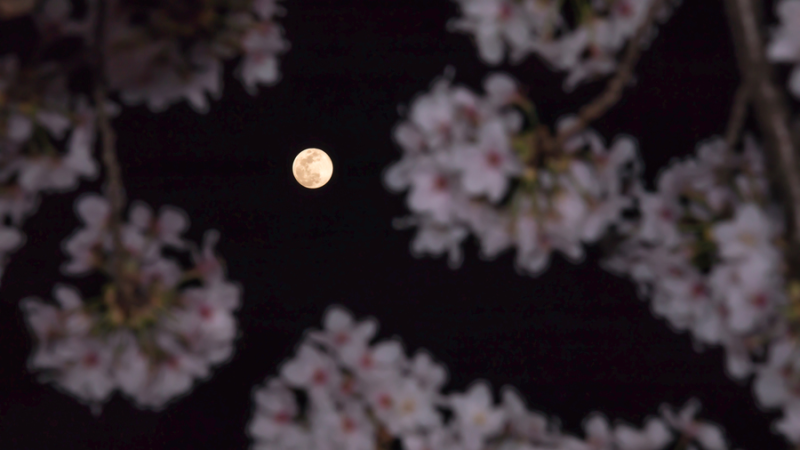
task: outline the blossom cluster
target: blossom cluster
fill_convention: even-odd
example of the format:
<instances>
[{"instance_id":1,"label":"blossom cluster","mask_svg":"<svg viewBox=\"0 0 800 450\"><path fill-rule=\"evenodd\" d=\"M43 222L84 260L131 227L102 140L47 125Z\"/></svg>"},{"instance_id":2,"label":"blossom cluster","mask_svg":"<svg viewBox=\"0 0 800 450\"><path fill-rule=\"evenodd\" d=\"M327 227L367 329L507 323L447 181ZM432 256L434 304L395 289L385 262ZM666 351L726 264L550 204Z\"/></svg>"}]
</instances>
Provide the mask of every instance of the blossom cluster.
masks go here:
<instances>
[{"instance_id":1,"label":"blossom cluster","mask_svg":"<svg viewBox=\"0 0 800 450\"><path fill-rule=\"evenodd\" d=\"M515 64L521 62L528 54L536 54L556 70L569 72L563 84L566 91L571 91L580 83L610 74L616 69L618 56L626 44L635 34L638 28L643 25L651 7L657 7L657 19L666 20L677 1L645 0L580 0L569 2L558 0L455 0L459 5L463 16L448 23L449 30L467 33L474 37L480 57L487 64L496 65L503 61L507 46L510 61ZM646 43L655 35L655 28L646 37Z\"/></svg>"},{"instance_id":2,"label":"blossom cluster","mask_svg":"<svg viewBox=\"0 0 800 450\"><path fill-rule=\"evenodd\" d=\"M216 100L221 95L223 62L236 57L242 57L235 73L250 94L255 94L258 84L271 85L277 83L280 78L277 56L290 48L274 18L285 11L276 4L278 0L230 0L210 2L143 2L132 0L116 0L110 3L110 16L106 23L108 34L106 68L110 86L121 93L122 101L127 104L145 103L153 112L163 111L172 104L185 99L199 114L209 111L208 96Z\"/></svg>"},{"instance_id":3,"label":"blossom cluster","mask_svg":"<svg viewBox=\"0 0 800 450\"><path fill-rule=\"evenodd\" d=\"M463 87L451 87L448 79L437 80L431 92L417 98L410 107L409 120L395 128L395 139L403 151L402 159L388 168L384 176L386 187L394 191L409 190L407 204L413 215L404 222L419 226L411 248L415 254L449 254L451 266L461 261L461 243L470 233L477 237L483 257L492 258L509 248L516 248L516 268L524 273L538 274L546 268L553 252L557 250L573 262L584 258L584 243L594 243L610 228L616 225L631 199L627 194L636 178L640 166L634 141L627 137L618 138L608 149L598 134L588 129L572 137L558 150L548 150L537 142L540 134L533 106L523 97L517 84L506 74L492 74L483 84L488 95L481 97ZM570 126L575 118L565 117L558 124L559 129Z\"/></svg>"},{"instance_id":4,"label":"blossom cluster","mask_svg":"<svg viewBox=\"0 0 800 450\"><path fill-rule=\"evenodd\" d=\"M649 417L641 430L620 421L612 427L602 413L593 413L584 421L585 437L576 437L561 431L558 421L528 409L520 395L511 387L503 387L500 402L495 403L489 384L483 381L475 382L464 392L446 394L441 391L447 379L447 371L423 350L408 358L399 341L389 340L372 343L378 325L373 318L357 322L344 308L334 306L325 314L322 330L312 330L299 346L297 353L281 366L277 377L268 379L254 394L255 410L248 428L255 449L271 449L366 450L396 448L407 450L481 450L485 449L544 450L651 450L671 448L677 439L685 445L693 443L707 450L722 450L728 448L721 429L716 425L694 419L700 405L693 399L677 414L664 404L660 417Z\"/></svg>"},{"instance_id":5,"label":"blossom cluster","mask_svg":"<svg viewBox=\"0 0 800 450\"><path fill-rule=\"evenodd\" d=\"M786 281L783 275L781 238L783 231L781 214L769 197L762 152L755 140L747 136L741 152L729 148L722 139L716 138L699 145L696 155L675 162L659 175L656 192L638 191L636 197L639 216L629 234L604 264L609 270L630 276L649 300L655 314L665 318L676 331L689 331L698 345L719 345L726 349L726 370L732 378L743 379L755 374L754 391L757 401L764 407L783 407L787 417L777 423L777 429L794 443L800 443L800 418L796 404L800 404L800 355L791 317L786 314L790 304Z\"/></svg>"},{"instance_id":6,"label":"blossom cluster","mask_svg":"<svg viewBox=\"0 0 800 450\"><path fill-rule=\"evenodd\" d=\"M80 8L71 0L47 0L21 8L19 14L29 14L37 31L37 41L33 54L21 58L13 54L0 57L0 277L10 254L23 244L24 237L20 230L26 218L36 211L40 192L64 192L76 188L81 179L92 179L98 175L98 166L93 157L96 135L96 108L87 99L86 72L91 70L94 30L99 4L94 0ZM140 2L132 0L107 1L105 69L109 84L125 104L146 103L151 110L160 111L184 98L199 112L206 112L209 106L207 96L218 97L222 89L222 63L238 56L240 60L236 73L248 91L253 95L258 84L274 84L280 79L277 56L290 48L274 18L284 11L272 0L205 2ZM104 107L109 117L118 114L119 107L109 101Z\"/></svg>"},{"instance_id":7,"label":"blossom cluster","mask_svg":"<svg viewBox=\"0 0 800 450\"><path fill-rule=\"evenodd\" d=\"M188 392L196 380L208 377L212 366L221 364L233 355L237 328L234 312L240 305L241 288L226 279L223 262L214 254L213 248L218 238L217 232L207 232L201 249L180 237L188 227L188 220L182 211L171 207L162 208L157 217L146 204L138 202L131 205L128 222L123 225L121 236L124 257L121 263L121 282L115 285L110 279L98 296L82 297L77 289L59 284L54 290L55 305L36 298L26 298L20 304L37 343L29 362L30 369L41 374L44 379L98 411L117 389L130 398L141 408L161 409L178 396ZM109 228L109 205L103 197L93 194L80 197L75 206L84 226L66 240L63 247L71 259L61 268L64 273L73 276L82 276L98 271L110 277L114 272L114 240ZM168 257L182 254L187 258Z\"/></svg>"},{"instance_id":8,"label":"blossom cluster","mask_svg":"<svg viewBox=\"0 0 800 450\"><path fill-rule=\"evenodd\" d=\"M788 88L790 93L797 98L800 98L800 52L800 2L793 0L783 0L776 2L775 9L780 22L778 27L774 29L767 49L767 57L769 61L794 64L793 68L788 81Z\"/></svg>"},{"instance_id":9,"label":"blossom cluster","mask_svg":"<svg viewBox=\"0 0 800 450\"><path fill-rule=\"evenodd\" d=\"M8 253L19 247L25 241L20 230L26 218L36 211L41 192L63 192L76 188L81 179L92 179L97 176L98 166L92 156L95 139L95 113L85 97L71 97L67 90L67 80L64 74L52 66L35 67L23 67L15 55L0 57L0 276ZM105 107L111 115L117 114L116 104L109 104Z\"/></svg>"}]
</instances>

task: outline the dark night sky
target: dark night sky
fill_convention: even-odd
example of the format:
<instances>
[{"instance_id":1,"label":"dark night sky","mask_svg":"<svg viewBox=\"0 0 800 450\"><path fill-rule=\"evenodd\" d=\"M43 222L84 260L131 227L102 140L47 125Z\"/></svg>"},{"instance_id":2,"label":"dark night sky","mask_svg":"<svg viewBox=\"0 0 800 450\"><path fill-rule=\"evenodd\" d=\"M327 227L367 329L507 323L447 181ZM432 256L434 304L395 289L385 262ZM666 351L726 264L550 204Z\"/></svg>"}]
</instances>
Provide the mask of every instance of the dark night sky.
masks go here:
<instances>
[{"instance_id":1,"label":"dark night sky","mask_svg":"<svg viewBox=\"0 0 800 450\"><path fill-rule=\"evenodd\" d=\"M735 447L753 450L783 447L782 441L768 431L775 414L763 415L755 405L750 389L726 378L720 349L694 353L689 336L675 334L636 297L633 285L598 268L596 250L578 267L557 257L545 274L535 279L515 274L512 253L491 262L481 261L470 242L462 268L452 272L443 259L414 259L407 250L413 231L394 231L390 220L407 213L403 197L386 192L381 183L382 170L401 155L390 138L400 104L407 104L450 64L456 69L456 82L476 89L492 69L481 64L469 37L446 32L445 22L456 15L456 5L446 0L294 0L284 3L289 15L280 19L292 48L281 60L283 81L252 99L228 74L224 98L201 117L183 103L157 116L140 107L126 109L116 122L123 175L129 198L142 200L157 208L165 203L183 208L193 221L189 236L197 241L209 227L222 232L218 252L227 260L229 277L244 286L243 308L238 312L242 333L235 358L188 396L159 414L137 410L117 394L97 420L75 400L37 382L24 368L32 346L17 303L28 294L49 299L54 281L69 281L57 273L65 258L58 245L78 225L71 204L79 193L99 189L99 182L85 182L76 193L44 196L39 212L26 223L28 245L14 256L0 288L0 446L4 449L242 449L249 444L244 430L251 414L251 390L292 354L306 327L319 327L324 310L332 303L342 304L358 316L373 315L381 323L380 337L400 336L408 353L424 347L450 369L448 390L464 389L476 378L488 379L496 390L505 383L516 386L534 409L560 417L566 431L580 432L582 419L595 409L638 426L665 401L679 407L693 395L703 401L702 417L723 424ZM672 157L692 153L697 142L723 130L738 77L721 1L685 1L637 66L638 84L594 127L608 139L625 132L638 138L649 181ZM518 67L500 66L528 86L543 119L551 124L562 114L572 112L603 88L598 82L567 96L560 88L561 79L531 57ZM330 153L337 170L328 186L310 192L291 178L290 164L296 153L313 145Z\"/></svg>"}]
</instances>

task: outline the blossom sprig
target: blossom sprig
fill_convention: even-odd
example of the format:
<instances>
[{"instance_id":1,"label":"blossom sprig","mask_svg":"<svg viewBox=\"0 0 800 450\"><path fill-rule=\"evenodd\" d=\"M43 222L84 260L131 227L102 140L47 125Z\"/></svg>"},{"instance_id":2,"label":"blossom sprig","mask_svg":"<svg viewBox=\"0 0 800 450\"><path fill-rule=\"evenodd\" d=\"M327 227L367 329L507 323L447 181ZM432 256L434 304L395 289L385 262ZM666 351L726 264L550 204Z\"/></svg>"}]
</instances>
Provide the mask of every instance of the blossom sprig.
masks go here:
<instances>
[{"instance_id":1,"label":"blossom sprig","mask_svg":"<svg viewBox=\"0 0 800 450\"><path fill-rule=\"evenodd\" d=\"M630 276L638 286L642 296L650 301L654 314L664 318L677 331L688 331L699 346L718 345L725 349L727 374L736 379L745 380L755 375L753 387L756 400L765 408L782 408L785 417L775 423L775 430L795 444L800 444L800 421L797 417L796 404L800 403L800 351L797 340L800 317L798 313L798 283L785 279L783 260L783 219L780 208L773 203L769 195L762 153L755 138L746 135L741 152L731 148L720 138L711 139L698 146L697 154L683 160L676 161L659 175L656 192L637 192L637 208L639 215L626 238L603 264L610 271Z\"/></svg>"},{"instance_id":2,"label":"blossom sprig","mask_svg":"<svg viewBox=\"0 0 800 450\"><path fill-rule=\"evenodd\" d=\"M522 272L537 275L547 268L553 251L558 251L575 263L584 257L584 243L595 243L610 229L620 222L621 214L632 203L629 194L635 183L639 168L635 142L629 137L619 137L608 149L599 135L589 129L570 136L560 148L542 145L548 130L538 122L534 105L524 97L518 84L506 74L493 74L483 83L487 94L480 96L463 87L450 85L449 77L437 80L430 93L419 96L411 105L409 119L395 127L395 139L403 152L403 158L384 173L385 187L396 192L408 190L407 204L413 215L398 223L419 227L411 246L414 255L448 253L451 266L457 267L462 258L460 245L467 236L475 235L484 258L493 258L510 247L516 249L516 268ZM558 130L570 128L575 119L567 116L558 123Z\"/></svg>"},{"instance_id":3,"label":"blossom sprig","mask_svg":"<svg viewBox=\"0 0 800 450\"><path fill-rule=\"evenodd\" d=\"M365 450L399 448L406 450L491 450L499 449L584 450L594 449L617 450L657 450L694 445L707 450L727 450L722 430L715 424L694 419L700 404L693 399L677 414L663 404L660 416L648 418L641 430L621 421L612 426L602 413L593 413L584 421L585 437L572 436L562 431L558 421L529 409L516 390L507 386L501 390L501 402L495 402L491 389L485 381L476 381L464 392L442 393L447 377L447 370L423 350L409 358L395 339L372 343L378 325L374 319L355 321L351 314L339 306L333 306L325 314L322 330L311 330L300 344L297 353L280 367L278 376L269 379L254 392L255 409L247 430L256 449L286 449Z\"/></svg>"},{"instance_id":4,"label":"blossom sprig","mask_svg":"<svg viewBox=\"0 0 800 450\"><path fill-rule=\"evenodd\" d=\"M722 139L716 138L699 145L696 156L675 162L659 175L656 192L637 191L638 220L628 237L605 262L607 269L631 276L644 296L650 299L654 313L665 318L678 331L688 330L699 344L725 346L728 351L727 369L733 377L742 378L752 373L753 365L751 358L763 351L765 344L786 330L780 314L787 301L785 282L783 278L780 242L782 230L780 213L769 199L761 152L755 139L747 137L742 152L731 150Z\"/></svg>"},{"instance_id":5,"label":"blossom sprig","mask_svg":"<svg viewBox=\"0 0 800 450\"><path fill-rule=\"evenodd\" d=\"M21 230L25 220L37 210L41 193L65 192L76 188L81 180L93 180L99 173L98 163L92 158L96 126L94 109L84 97L70 96L66 89L66 76L51 67L23 66L15 55L0 57L0 224L4 238L0 247L0 266L4 267L8 254L21 246L25 242ZM118 113L117 106L109 102L107 109L112 116Z\"/></svg>"},{"instance_id":6,"label":"blossom sprig","mask_svg":"<svg viewBox=\"0 0 800 450\"><path fill-rule=\"evenodd\" d=\"M159 410L181 395L188 393L196 381L209 377L212 367L222 364L233 355L237 328L234 312L240 305L241 287L226 279L223 262L215 254L213 248L219 235L215 232L207 232L202 249L180 237L189 225L184 213L174 208L162 208L157 218L143 202L131 205L128 223L124 224L123 236L125 249L123 285L105 284L97 296L84 297L74 288L59 284L54 290L57 306L30 297L21 303L27 321L36 339L36 348L29 361L30 369L65 392L90 405L96 413L117 389L141 408ZM111 237L107 227L109 207L106 200L96 195L85 195L75 205L84 225L64 243L64 249L71 259L62 269L66 274L77 276L99 271L110 276L110 255L113 250ZM189 264L164 255L167 249L188 252Z\"/></svg>"},{"instance_id":7,"label":"blossom sprig","mask_svg":"<svg viewBox=\"0 0 800 450\"><path fill-rule=\"evenodd\" d=\"M70 37L69 53L57 66L32 58L38 66L54 68L56 72L75 78L84 77L85 70L93 64L96 38L95 23L103 19L104 35L103 50L105 54L103 67L110 91L117 92L125 105L145 104L155 113L186 99L199 114L209 111L209 96L214 99L221 97L223 63L238 59L236 74L250 95L255 95L259 85L273 85L280 80L278 56L288 50L290 46L276 17L285 13L275 0L231 0L208 2L177 1L169 2L145 2L137 0L112 0L107 2L105 17L99 17L99 0L87 1L82 9L74 0L45 0L27 11L38 28L39 40L34 56L44 54L46 49Z\"/></svg>"},{"instance_id":8,"label":"blossom sprig","mask_svg":"<svg viewBox=\"0 0 800 450\"><path fill-rule=\"evenodd\" d=\"M171 105L185 99L199 114L209 111L208 96L216 100L221 95L223 62L235 58L241 58L235 73L250 94L256 94L258 84L272 85L280 81L278 55L288 50L289 46L275 17L286 12L273 0L230 0L211 2L144 2L133 0L115 0L112 4L107 27L106 70L111 88L120 91L123 102L130 105L144 103L154 112L162 111Z\"/></svg>"},{"instance_id":9,"label":"blossom sprig","mask_svg":"<svg viewBox=\"0 0 800 450\"><path fill-rule=\"evenodd\" d=\"M517 64L530 54L536 54L556 70L569 72L563 84L566 91L571 91L579 84L610 74L616 70L620 54L629 40L633 38L640 27L647 27L644 44L655 34L654 20L665 21L678 1L646 0L456 0L463 15L447 24L450 30L469 34L474 38L481 59L487 64L496 65L502 62L507 51L512 64Z\"/></svg>"}]
</instances>

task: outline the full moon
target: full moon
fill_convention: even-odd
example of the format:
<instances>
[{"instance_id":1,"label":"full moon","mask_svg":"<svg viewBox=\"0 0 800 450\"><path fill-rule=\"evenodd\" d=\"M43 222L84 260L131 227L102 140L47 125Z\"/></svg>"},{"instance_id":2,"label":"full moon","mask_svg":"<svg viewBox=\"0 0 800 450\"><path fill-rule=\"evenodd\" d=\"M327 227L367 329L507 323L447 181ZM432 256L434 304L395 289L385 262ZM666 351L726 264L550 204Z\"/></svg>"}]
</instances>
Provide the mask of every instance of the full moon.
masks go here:
<instances>
[{"instance_id":1,"label":"full moon","mask_svg":"<svg viewBox=\"0 0 800 450\"><path fill-rule=\"evenodd\" d=\"M333 171L333 164L331 159L324 151L314 148L310 148L304 150L298 154L294 160L292 168L294 176L299 184L307 188L314 189L324 186L331 178Z\"/></svg>"}]
</instances>

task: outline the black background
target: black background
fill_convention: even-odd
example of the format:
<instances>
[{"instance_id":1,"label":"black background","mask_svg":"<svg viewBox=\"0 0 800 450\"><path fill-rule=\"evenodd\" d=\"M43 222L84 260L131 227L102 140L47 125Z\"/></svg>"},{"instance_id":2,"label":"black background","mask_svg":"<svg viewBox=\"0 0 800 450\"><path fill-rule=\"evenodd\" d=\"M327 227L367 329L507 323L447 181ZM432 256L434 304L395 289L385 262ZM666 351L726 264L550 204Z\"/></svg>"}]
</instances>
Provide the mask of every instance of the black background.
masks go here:
<instances>
[{"instance_id":1,"label":"black background","mask_svg":"<svg viewBox=\"0 0 800 450\"><path fill-rule=\"evenodd\" d=\"M675 333L636 296L633 284L600 270L596 250L578 267L556 257L547 272L536 279L515 274L512 253L491 262L480 261L473 243L468 244L464 266L451 272L443 258L416 260L408 250L413 231L394 231L390 220L407 213L403 197L386 192L381 183L382 170L401 155L390 134L399 119L397 105L407 104L450 64L456 69L455 82L479 90L484 77L494 70L508 71L528 87L544 121L552 124L560 115L572 112L603 89L602 83L590 84L567 96L561 89L561 79L532 57L518 66L485 67L467 36L447 32L444 24L458 13L456 4L443 0L295 0L283 3L289 14L279 19L293 48L281 59L282 82L252 99L227 72L224 97L201 117L183 103L161 114L151 114L144 107L129 108L115 121L122 171L129 198L142 200L156 208L167 203L185 209L193 222L188 236L197 241L211 227L222 232L218 250L228 263L229 277L244 286L243 306L238 313L242 333L234 359L191 393L160 413L140 411L116 394L98 419L75 400L41 384L25 368L32 346L17 302L30 294L49 299L55 281L69 281L57 272L65 258L58 246L78 225L72 203L80 192L100 190L100 181L84 182L78 192L44 196L40 209L24 226L29 244L14 255L0 288L0 446L4 449L168 449L240 449L249 445L245 429L251 414L251 391L291 355L307 327L318 327L327 306L340 303L360 317L370 315L380 320L380 337L400 336L408 353L424 347L450 369L446 391L465 389L475 378L487 379L495 389L507 383L517 387L534 409L560 417L566 431L581 432L581 420L595 409L638 426L664 402L679 406L693 396L703 401L702 416L723 425L735 448L766 449L786 447L769 429L776 414L763 414L755 404L750 388L726 378L722 350L693 351L689 336ZM608 139L625 132L638 138L649 184L671 157L691 154L697 142L724 131L732 98L739 79L721 1L685 1L661 32L636 69L638 84L594 127ZM292 179L290 165L297 152L313 145L329 152L337 169L330 184L318 190L305 190Z\"/></svg>"}]
</instances>

